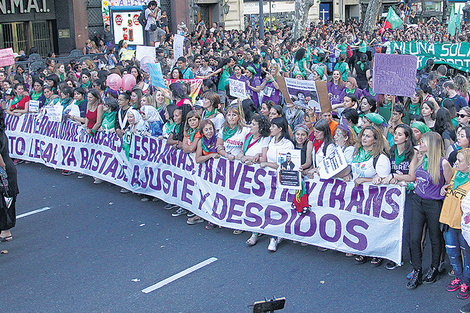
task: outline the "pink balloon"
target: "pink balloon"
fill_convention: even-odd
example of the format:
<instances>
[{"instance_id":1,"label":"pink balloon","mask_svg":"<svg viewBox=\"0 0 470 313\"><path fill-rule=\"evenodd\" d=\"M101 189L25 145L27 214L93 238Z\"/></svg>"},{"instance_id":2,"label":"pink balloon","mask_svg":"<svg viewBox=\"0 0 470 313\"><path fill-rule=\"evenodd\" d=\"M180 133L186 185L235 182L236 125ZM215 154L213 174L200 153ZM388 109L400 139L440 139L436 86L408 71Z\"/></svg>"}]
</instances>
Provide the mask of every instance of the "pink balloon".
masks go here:
<instances>
[{"instance_id":1,"label":"pink balloon","mask_svg":"<svg viewBox=\"0 0 470 313\"><path fill-rule=\"evenodd\" d=\"M125 74L122 78L122 88L125 90L131 90L136 84L136 78L131 74Z\"/></svg>"},{"instance_id":2,"label":"pink balloon","mask_svg":"<svg viewBox=\"0 0 470 313\"><path fill-rule=\"evenodd\" d=\"M108 76L106 81L107 85L108 86L113 90L118 91L121 87L122 83L122 79L118 74L114 73Z\"/></svg>"}]
</instances>

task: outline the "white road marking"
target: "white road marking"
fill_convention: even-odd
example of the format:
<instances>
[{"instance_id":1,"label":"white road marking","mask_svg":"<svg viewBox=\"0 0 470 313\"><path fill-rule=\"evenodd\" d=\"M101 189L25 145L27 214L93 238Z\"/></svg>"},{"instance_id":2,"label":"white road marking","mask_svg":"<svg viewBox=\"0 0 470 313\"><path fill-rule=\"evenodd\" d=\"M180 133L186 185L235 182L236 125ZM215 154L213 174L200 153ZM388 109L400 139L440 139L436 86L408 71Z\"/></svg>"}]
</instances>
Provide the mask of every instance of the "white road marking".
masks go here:
<instances>
[{"instance_id":1,"label":"white road marking","mask_svg":"<svg viewBox=\"0 0 470 313\"><path fill-rule=\"evenodd\" d=\"M49 207L45 207L40 209L39 209L28 212L17 216L16 219L18 219L32 215L38 213L52 209Z\"/></svg>"},{"instance_id":2,"label":"white road marking","mask_svg":"<svg viewBox=\"0 0 470 313\"><path fill-rule=\"evenodd\" d=\"M148 287L142 290L142 292L147 294L168 284L176 280L197 270L214 262L218 260L217 258L213 257L212 257L208 259L191 267L172 276L158 283Z\"/></svg>"}]
</instances>

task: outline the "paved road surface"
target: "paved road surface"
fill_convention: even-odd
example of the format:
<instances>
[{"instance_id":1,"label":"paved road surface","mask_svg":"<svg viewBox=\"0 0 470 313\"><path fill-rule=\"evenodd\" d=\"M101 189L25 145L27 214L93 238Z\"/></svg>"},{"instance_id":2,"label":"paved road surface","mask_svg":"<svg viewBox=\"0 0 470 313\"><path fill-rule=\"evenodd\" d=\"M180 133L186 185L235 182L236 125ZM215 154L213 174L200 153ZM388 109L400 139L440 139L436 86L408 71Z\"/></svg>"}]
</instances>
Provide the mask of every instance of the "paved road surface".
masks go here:
<instances>
[{"instance_id":1,"label":"paved road surface","mask_svg":"<svg viewBox=\"0 0 470 313\"><path fill-rule=\"evenodd\" d=\"M0 249L7 249L9 253L0 256L1 312L252 312L248 305L265 297L287 297L286 307L283 312L458 312L459 307L468 302L456 299L456 294L444 291L451 278L444 273L436 284L421 286L413 291L406 290L406 275L412 267L408 264L393 271L373 267L369 264L357 265L343 254L331 251L321 252L312 246L304 247L283 241L276 253L267 252L268 236L262 237L255 247L247 247L244 242L251 234L233 235L230 229L205 230L204 224L190 226L186 224L186 217L171 217L172 211L163 210L164 202L140 202L140 195L119 193L120 188L107 183L95 186L91 177L78 179L76 175L65 177L58 171L36 163L17 165L21 193L17 202L17 215L47 207L51 209L20 218L13 232L14 241L0 244ZM146 294L142 290L210 258L218 260ZM429 250L425 262L429 264Z\"/></svg>"}]
</instances>

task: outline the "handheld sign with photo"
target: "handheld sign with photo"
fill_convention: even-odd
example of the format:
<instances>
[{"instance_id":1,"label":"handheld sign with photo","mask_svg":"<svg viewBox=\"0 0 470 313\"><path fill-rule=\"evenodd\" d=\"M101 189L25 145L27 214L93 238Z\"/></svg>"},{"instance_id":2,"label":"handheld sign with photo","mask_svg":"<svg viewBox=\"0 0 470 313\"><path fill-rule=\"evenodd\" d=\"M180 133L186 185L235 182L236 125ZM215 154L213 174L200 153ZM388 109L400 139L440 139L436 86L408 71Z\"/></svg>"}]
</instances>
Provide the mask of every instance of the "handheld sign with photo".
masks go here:
<instances>
[{"instance_id":1,"label":"handheld sign with photo","mask_svg":"<svg viewBox=\"0 0 470 313\"><path fill-rule=\"evenodd\" d=\"M277 152L278 174L278 183L281 188L294 189L299 190L302 188L301 183L300 168L301 164L301 159L300 150L278 149Z\"/></svg>"},{"instance_id":2,"label":"handheld sign with photo","mask_svg":"<svg viewBox=\"0 0 470 313\"><path fill-rule=\"evenodd\" d=\"M321 179L328 179L333 177L340 172L345 169L348 165L343 152L340 147L336 147L331 153L323 158L319 166L319 175Z\"/></svg>"},{"instance_id":3,"label":"handheld sign with photo","mask_svg":"<svg viewBox=\"0 0 470 313\"><path fill-rule=\"evenodd\" d=\"M37 113L39 110L39 100L30 100L29 103L29 112L33 113Z\"/></svg>"},{"instance_id":4,"label":"handheld sign with photo","mask_svg":"<svg viewBox=\"0 0 470 313\"><path fill-rule=\"evenodd\" d=\"M377 94L387 94L391 95L412 97L415 95L416 81L416 72L418 61L417 56L392 54L375 54L373 68L373 92Z\"/></svg>"},{"instance_id":5,"label":"handheld sign with photo","mask_svg":"<svg viewBox=\"0 0 470 313\"><path fill-rule=\"evenodd\" d=\"M246 86L245 82L233 79L229 79L230 95L233 97L245 99L246 97L247 99Z\"/></svg>"},{"instance_id":6,"label":"handheld sign with photo","mask_svg":"<svg viewBox=\"0 0 470 313\"><path fill-rule=\"evenodd\" d=\"M288 101L299 107L306 109L314 109L316 113L331 111L331 104L326 86L326 82L320 81L298 80L299 79L285 78L280 76L276 76L276 80L282 93L287 101Z\"/></svg>"}]
</instances>

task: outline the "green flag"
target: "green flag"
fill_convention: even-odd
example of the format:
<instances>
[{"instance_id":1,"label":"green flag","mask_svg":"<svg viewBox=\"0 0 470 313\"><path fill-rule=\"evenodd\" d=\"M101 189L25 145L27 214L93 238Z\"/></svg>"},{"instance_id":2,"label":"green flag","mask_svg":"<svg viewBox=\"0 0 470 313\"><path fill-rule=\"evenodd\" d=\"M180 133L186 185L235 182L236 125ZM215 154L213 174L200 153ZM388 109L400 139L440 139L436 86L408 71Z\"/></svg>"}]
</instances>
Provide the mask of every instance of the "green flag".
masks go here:
<instances>
[{"instance_id":1,"label":"green flag","mask_svg":"<svg viewBox=\"0 0 470 313\"><path fill-rule=\"evenodd\" d=\"M456 16L456 20L457 32L460 33L461 31L461 8L460 6Z\"/></svg>"},{"instance_id":2,"label":"green flag","mask_svg":"<svg viewBox=\"0 0 470 313\"><path fill-rule=\"evenodd\" d=\"M448 26L447 30L450 35L455 36L456 28L456 22L455 9L453 5L451 11L449 18Z\"/></svg>"},{"instance_id":3,"label":"green flag","mask_svg":"<svg viewBox=\"0 0 470 313\"><path fill-rule=\"evenodd\" d=\"M396 14L395 10L391 7L389 7L389 9L386 20L387 21L389 22L393 30L399 27L403 24L403 20Z\"/></svg>"}]
</instances>

